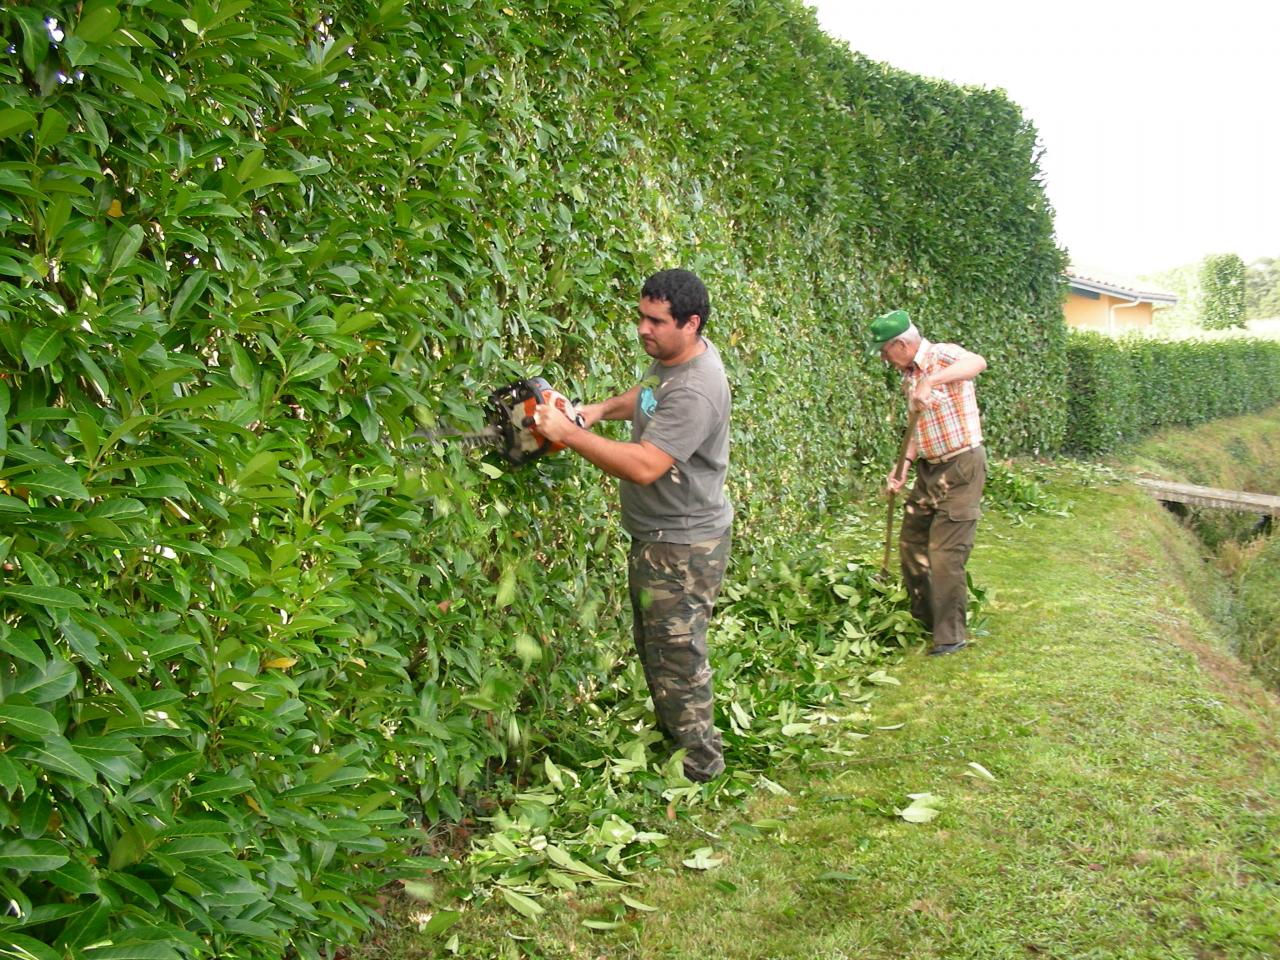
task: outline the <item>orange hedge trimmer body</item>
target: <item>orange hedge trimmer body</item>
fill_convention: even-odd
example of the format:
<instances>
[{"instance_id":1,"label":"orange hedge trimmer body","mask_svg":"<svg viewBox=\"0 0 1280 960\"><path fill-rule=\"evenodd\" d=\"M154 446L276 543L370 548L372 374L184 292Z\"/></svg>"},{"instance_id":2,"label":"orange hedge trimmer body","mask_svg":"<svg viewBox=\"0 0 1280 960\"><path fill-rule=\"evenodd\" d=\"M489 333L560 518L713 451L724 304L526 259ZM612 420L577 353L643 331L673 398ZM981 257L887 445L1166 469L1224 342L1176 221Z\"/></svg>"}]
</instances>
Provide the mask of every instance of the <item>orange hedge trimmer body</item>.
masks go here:
<instances>
[{"instance_id":1,"label":"orange hedge trimmer body","mask_svg":"<svg viewBox=\"0 0 1280 960\"><path fill-rule=\"evenodd\" d=\"M429 440L454 440L469 446L483 446L495 449L514 465L521 466L554 451L562 450L564 445L550 442L535 428L533 414L538 403L551 403L581 427L585 424L575 405L540 376L520 380L493 391L486 402L487 425L479 431L465 432L446 427L429 431L418 431L412 436Z\"/></svg>"}]
</instances>

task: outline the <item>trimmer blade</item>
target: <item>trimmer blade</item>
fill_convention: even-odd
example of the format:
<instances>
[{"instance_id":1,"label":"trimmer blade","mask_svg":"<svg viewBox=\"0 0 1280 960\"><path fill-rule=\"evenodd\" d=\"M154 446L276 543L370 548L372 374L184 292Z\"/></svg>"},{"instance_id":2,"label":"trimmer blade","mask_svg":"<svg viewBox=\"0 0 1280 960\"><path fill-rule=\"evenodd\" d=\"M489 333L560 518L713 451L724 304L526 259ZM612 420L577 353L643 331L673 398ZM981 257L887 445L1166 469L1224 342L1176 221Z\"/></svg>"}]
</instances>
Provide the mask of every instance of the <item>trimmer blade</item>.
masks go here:
<instances>
[{"instance_id":1,"label":"trimmer blade","mask_svg":"<svg viewBox=\"0 0 1280 960\"><path fill-rule=\"evenodd\" d=\"M425 442L430 443L440 441L460 444L464 449L495 445L502 440L501 431L496 427L491 425L479 431L462 432L452 428L444 427L431 430L419 430L410 435L409 439L411 443Z\"/></svg>"}]
</instances>

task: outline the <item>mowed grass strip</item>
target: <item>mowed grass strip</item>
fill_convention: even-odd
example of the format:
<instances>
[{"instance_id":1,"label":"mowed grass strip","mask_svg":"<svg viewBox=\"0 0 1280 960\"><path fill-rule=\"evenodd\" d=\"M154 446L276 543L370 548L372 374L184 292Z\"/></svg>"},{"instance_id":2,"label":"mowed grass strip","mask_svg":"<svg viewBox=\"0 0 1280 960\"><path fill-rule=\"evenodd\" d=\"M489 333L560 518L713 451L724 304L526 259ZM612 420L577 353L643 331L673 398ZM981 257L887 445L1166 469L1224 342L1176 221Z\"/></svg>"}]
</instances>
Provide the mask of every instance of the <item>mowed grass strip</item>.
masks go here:
<instances>
[{"instance_id":1,"label":"mowed grass strip","mask_svg":"<svg viewBox=\"0 0 1280 960\"><path fill-rule=\"evenodd\" d=\"M460 956L659 958L1227 958L1280 957L1280 706L1227 651L1226 640L1195 603L1210 592L1197 544L1158 507L1130 487L1083 485L1064 470L1049 492L1073 503L1072 516L1016 523L993 512L983 519L970 570L991 593L986 634L960 655L933 659L914 653L892 672L902 686L884 688L873 707L879 728L846 763L817 770L778 772L789 796L763 795L746 810L674 825L670 867L639 876L630 895L658 911L625 914L621 928L600 932L582 926L583 919L612 917L617 898L583 896L555 906L535 924L496 908L466 912L455 949ZM446 955L440 940L403 933L383 941L398 957ZM928 823L910 823L895 814L920 792L936 796L939 815ZM707 845L723 865L709 872L686 869L680 860Z\"/></svg>"}]
</instances>

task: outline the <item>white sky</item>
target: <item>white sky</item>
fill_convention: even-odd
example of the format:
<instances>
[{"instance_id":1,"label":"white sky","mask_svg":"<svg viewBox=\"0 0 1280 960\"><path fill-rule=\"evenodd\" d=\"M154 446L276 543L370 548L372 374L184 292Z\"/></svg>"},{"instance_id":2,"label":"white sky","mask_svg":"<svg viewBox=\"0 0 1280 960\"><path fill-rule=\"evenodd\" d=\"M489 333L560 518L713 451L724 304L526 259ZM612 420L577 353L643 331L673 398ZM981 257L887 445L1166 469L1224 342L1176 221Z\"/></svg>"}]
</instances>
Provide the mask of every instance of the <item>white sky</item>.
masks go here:
<instances>
[{"instance_id":1,"label":"white sky","mask_svg":"<svg viewBox=\"0 0 1280 960\"><path fill-rule=\"evenodd\" d=\"M1076 0L1072 3L1004 0L807 0L825 31L865 55L913 73L1005 91L1037 129L1045 149L1041 164L1056 219L1058 241L1077 264L1128 276L1194 263L1211 253L1238 253L1247 263L1260 257L1280 257L1280 3L1275 0L1164 0Z\"/></svg>"}]
</instances>

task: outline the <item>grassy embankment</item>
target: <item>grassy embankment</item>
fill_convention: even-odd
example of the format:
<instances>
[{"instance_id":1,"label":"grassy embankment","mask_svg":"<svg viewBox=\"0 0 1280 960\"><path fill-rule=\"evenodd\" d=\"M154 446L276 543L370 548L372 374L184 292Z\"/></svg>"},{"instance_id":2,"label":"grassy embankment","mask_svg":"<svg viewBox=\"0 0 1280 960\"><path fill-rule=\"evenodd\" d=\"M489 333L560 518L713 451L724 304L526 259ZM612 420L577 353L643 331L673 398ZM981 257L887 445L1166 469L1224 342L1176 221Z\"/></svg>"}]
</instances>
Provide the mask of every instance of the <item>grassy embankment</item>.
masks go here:
<instances>
[{"instance_id":1,"label":"grassy embankment","mask_svg":"<svg viewBox=\"0 0 1280 960\"><path fill-rule=\"evenodd\" d=\"M860 756L835 769L777 772L790 796L763 795L746 809L674 826L669 868L638 877L632 896L658 909L605 933L584 928L583 919L603 917L615 897L566 901L534 924L495 906L467 912L456 932L458 955L467 957L750 958L1108 958L1261 958L1280 956L1280 704L1227 650L1227 580L1203 563L1201 545L1169 515L1133 488L1090 480L1089 470L1051 470L1050 493L1073 504L1070 518L1040 517L1022 523L993 512L984 520L970 569L991 591L987 630L964 654L937 660L912 654L893 673L901 681L874 701L880 727ZM441 943L403 928L366 946L364 957L450 956ZM1277 431L1275 414L1215 425L1218 440ZM940 814L929 823L908 823L894 813L923 791L940 798ZM1152 440L1183 453L1193 441L1212 453L1214 429ZM692 849L711 845L723 865L703 873L679 865ZM1155 462L1155 448L1144 447L1138 460Z\"/></svg>"},{"instance_id":2,"label":"grassy embankment","mask_svg":"<svg viewBox=\"0 0 1280 960\"><path fill-rule=\"evenodd\" d=\"M1236 651L1271 689L1280 691L1280 539L1273 526L1269 536L1256 536L1258 516L1219 510L1191 508L1185 519L1203 542L1210 562L1230 580L1231 590L1223 590L1221 581L1208 577L1203 582L1219 588L1201 600L1234 635ZM1127 458L1139 470L1159 477L1218 487L1280 495L1280 409L1263 416L1234 418L1188 430L1162 432L1139 445Z\"/></svg>"}]
</instances>

